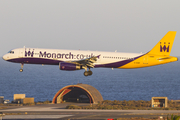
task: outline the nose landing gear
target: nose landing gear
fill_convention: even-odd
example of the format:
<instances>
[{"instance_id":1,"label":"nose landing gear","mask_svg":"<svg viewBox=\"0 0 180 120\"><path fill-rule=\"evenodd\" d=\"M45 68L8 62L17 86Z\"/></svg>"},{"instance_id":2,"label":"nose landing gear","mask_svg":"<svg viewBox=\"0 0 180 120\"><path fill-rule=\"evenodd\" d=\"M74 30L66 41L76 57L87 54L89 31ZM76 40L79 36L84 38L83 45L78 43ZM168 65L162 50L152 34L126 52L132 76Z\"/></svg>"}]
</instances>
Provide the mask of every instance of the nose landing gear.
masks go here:
<instances>
[{"instance_id":1,"label":"nose landing gear","mask_svg":"<svg viewBox=\"0 0 180 120\"><path fill-rule=\"evenodd\" d=\"M25 64L21 63L21 69L18 71L23 72L23 65Z\"/></svg>"}]
</instances>

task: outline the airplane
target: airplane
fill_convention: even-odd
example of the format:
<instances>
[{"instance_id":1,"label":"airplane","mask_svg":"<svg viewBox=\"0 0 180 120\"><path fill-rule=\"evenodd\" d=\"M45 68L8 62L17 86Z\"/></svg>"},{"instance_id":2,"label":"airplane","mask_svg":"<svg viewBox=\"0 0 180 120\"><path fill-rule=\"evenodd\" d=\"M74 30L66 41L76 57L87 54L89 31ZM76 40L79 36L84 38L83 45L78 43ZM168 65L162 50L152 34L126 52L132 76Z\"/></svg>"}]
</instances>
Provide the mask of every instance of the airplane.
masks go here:
<instances>
[{"instance_id":1,"label":"airplane","mask_svg":"<svg viewBox=\"0 0 180 120\"><path fill-rule=\"evenodd\" d=\"M97 68L101 67L106 68L119 68L126 69L139 68L153 66L178 61L177 57L170 56L171 51L176 34L176 31L169 31L155 46L153 49L148 52L144 54L140 53L131 53L113 52L91 51L72 50L52 49L29 48L24 48L26 47L21 48L13 49L3 56L3 59L10 62L19 63L21 64L21 69L18 71L22 72L23 70L23 65L26 64L59 65L59 69L62 70L70 71L75 70L85 69L84 76L89 76L93 74L91 70L89 69L93 68Z\"/></svg>"}]
</instances>

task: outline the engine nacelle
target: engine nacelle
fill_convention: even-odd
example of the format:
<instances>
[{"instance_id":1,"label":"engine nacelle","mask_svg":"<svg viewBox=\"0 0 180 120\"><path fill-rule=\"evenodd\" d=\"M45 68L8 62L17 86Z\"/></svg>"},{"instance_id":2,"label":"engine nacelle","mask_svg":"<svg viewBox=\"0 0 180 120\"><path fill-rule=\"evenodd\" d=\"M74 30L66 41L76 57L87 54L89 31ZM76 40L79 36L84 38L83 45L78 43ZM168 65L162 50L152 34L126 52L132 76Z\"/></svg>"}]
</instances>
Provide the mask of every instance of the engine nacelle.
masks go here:
<instances>
[{"instance_id":1,"label":"engine nacelle","mask_svg":"<svg viewBox=\"0 0 180 120\"><path fill-rule=\"evenodd\" d=\"M81 66L71 63L64 62L60 62L59 65L59 69L62 70L72 71L75 70L80 70L81 68Z\"/></svg>"}]
</instances>

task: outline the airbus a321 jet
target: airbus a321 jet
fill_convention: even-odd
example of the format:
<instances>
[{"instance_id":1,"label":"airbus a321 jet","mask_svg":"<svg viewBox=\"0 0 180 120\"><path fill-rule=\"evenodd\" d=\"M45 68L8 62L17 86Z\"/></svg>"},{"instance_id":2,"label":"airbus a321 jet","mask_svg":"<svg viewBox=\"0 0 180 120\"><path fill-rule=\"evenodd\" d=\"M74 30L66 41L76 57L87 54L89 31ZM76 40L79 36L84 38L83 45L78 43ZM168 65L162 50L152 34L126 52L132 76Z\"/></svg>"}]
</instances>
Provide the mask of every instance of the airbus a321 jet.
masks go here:
<instances>
[{"instance_id":1,"label":"airbus a321 jet","mask_svg":"<svg viewBox=\"0 0 180 120\"><path fill-rule=\"evenodd\" d=\"M176 31L169 31L156 45L152 50L144 54L137 53L133 53L111 52L89 51L73 50L51 49L28 48L21 48L13 49L3 56L3 59L10 62L20 63L21 67L20 72L24 71L23 70L23 65L26 64L40 64L55 65L59 65L59 69L61 70L65 70L69 71L76 70L85 69L84 75L87 76L92 75L92 71L89 69L93 68L97 68L101 67L108 68L120 68L124 69L139 68L146 67L163 64L176 61L179 59L176 57L170 56L170 53L172 48L176 33Z\"/></svg>"}]
</instances>

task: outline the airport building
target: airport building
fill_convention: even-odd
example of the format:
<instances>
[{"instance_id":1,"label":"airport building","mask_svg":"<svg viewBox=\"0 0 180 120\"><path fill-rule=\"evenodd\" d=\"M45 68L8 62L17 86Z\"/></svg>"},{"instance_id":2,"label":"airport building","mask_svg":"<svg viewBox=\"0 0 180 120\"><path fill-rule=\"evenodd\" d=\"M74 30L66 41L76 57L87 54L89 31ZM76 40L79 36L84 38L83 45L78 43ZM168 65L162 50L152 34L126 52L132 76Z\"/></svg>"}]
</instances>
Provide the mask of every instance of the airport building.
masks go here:
<instances>
[{"instance_id":1,"label":"airport building","mask_svg":"<svg viewBox=\"0 0 180 120\"><path fill-rule=\"evenodd\" d=\"M152 107L166 107L164 108L168 107L168 98L166 97L152 97L152 101L151 99L152 104L151 102Z\"/></svg>"},{"instance_id":2,"label":"airport building","mask_svg":"<svg viewBox=\"0 0 180 120\"><path fill-rule=\"evenodd\" d=\"M3 103L4 103L4 96L0 96L0 104Z\"/></svg>"},{"instance_id":3,"label":"airport building","mask_svg":"<svg viewBox=\"0 0 180 120\"><path fill-rule=\"evenodd\" d=\"M14 101L12 102L19 103L17 104L23 103L23 99L25 98L25 94L14 94L14 98L13 96Z\"/></svg>"},{"instance_id":4,"label":"airport building","mask_svg":"<svg viewBox=\"0 0 180 120\"><path fill-rule=\"evenodd\" d=\"M57 92L54 97L52 101L52 103L57 104L57 103L70 102L88 103L98 104L99 102L103 101L103 98L99 91L95 88L94 87L87 84L78 84L76 85L69 85L64 87Z\"/></svg>"},{"instance_id":5,"label":"airport building","mask_svg":"<svg viewBox=\"0 0 180 120\"><path fill-rule=\"evenodd\" d=\"M32 97L26 97L26 95L24 94L14 94L14 103L23 104L21 103L25 104L34 103L34 98Z\"/></svg>"}]
</instances>

